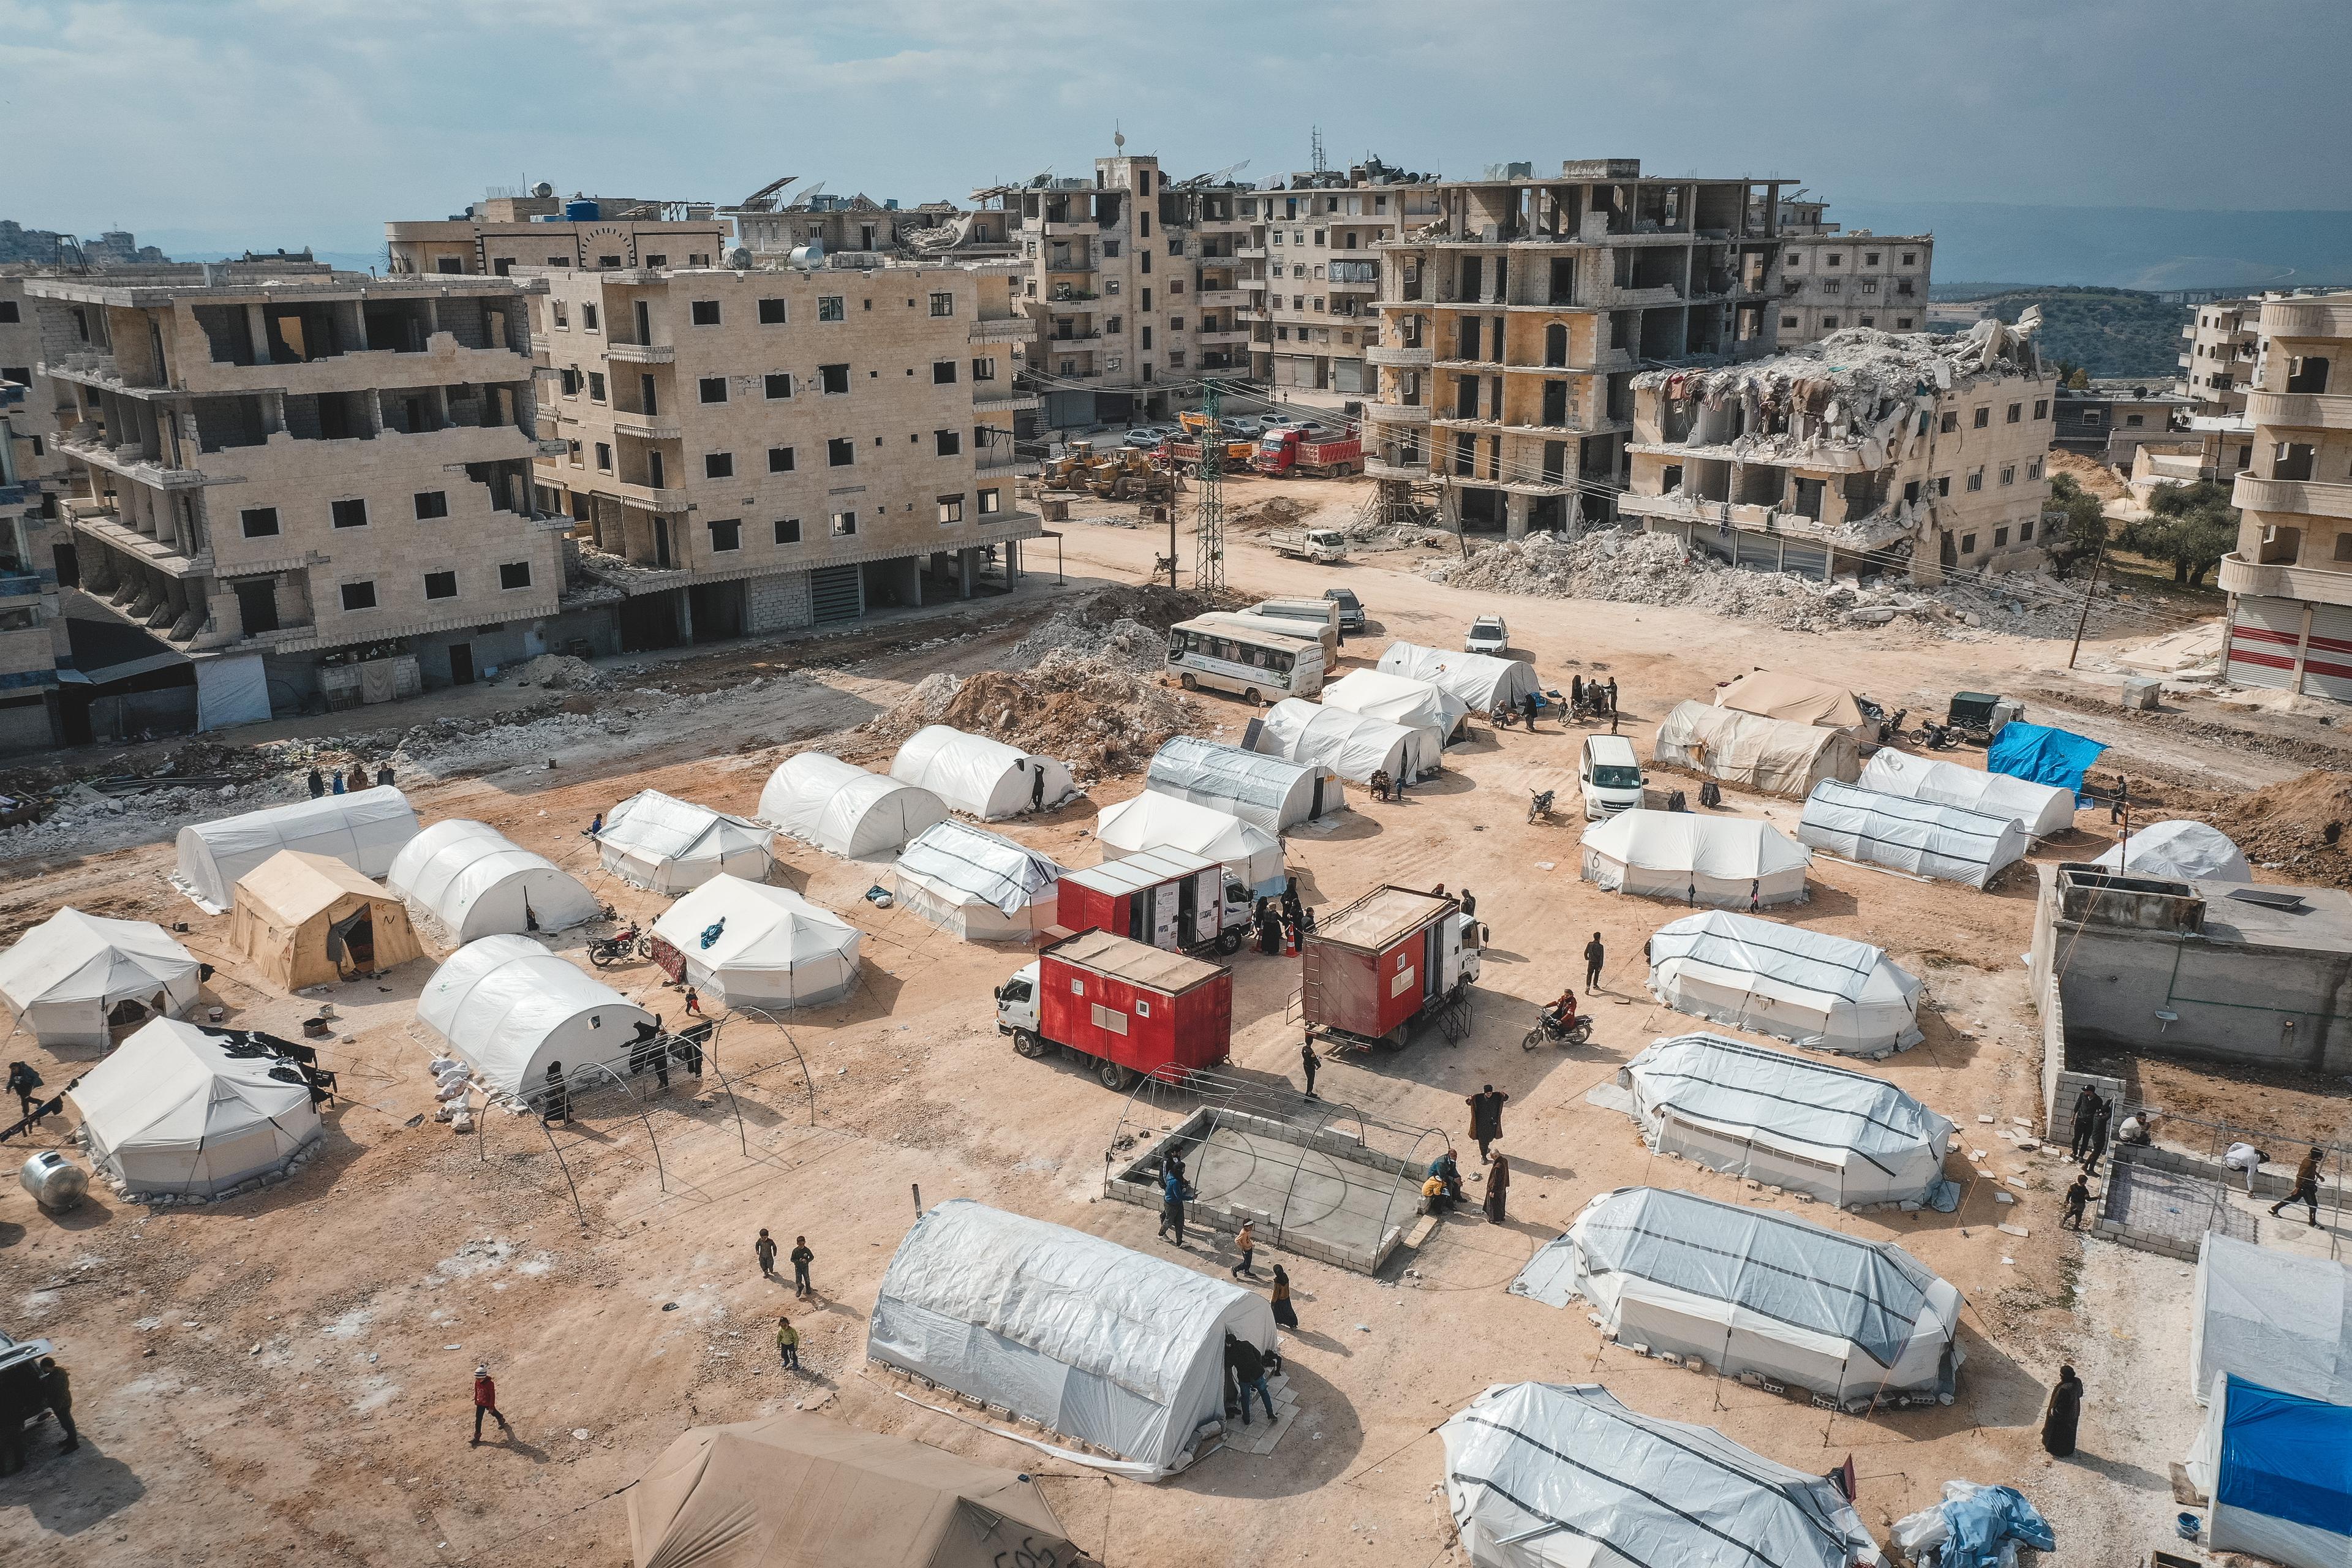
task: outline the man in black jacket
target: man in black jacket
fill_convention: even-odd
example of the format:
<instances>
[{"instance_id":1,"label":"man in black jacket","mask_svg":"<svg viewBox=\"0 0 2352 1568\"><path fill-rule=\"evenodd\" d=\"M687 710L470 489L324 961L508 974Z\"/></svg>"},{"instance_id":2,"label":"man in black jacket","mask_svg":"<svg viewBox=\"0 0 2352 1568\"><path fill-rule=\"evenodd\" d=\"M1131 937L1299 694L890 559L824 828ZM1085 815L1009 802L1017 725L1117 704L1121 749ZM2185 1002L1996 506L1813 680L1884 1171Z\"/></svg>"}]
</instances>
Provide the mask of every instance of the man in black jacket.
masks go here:
<instances>
[{"instance_id":1,"label":"man in black jacket","mask_svg":"<svg viewBox=\"0 0 2352 1568\"><path fill-rule=\"evenodd\" d=\"M1225 1360L1227 1371L1238 1391L1241 1417L1244 1425L1252 1425L1249 1404L1250 1396L1254 1391L1262 1401L1270 1422L1276 1418L1266 1381L1266 1367L1263 1353L1253 1344L1228 1331L1225 1339Z\"/></svg>"}]
</instances>

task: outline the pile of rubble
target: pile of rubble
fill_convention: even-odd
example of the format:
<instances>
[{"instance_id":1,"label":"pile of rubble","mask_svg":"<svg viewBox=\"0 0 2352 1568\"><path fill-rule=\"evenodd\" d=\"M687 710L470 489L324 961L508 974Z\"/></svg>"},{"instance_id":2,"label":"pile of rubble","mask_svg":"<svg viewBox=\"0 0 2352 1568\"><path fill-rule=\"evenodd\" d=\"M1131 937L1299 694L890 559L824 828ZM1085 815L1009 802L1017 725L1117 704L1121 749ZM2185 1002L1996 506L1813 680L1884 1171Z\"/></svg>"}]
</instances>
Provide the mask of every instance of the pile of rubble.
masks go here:
<instances>
[{"instance_id":1,"label":"pile of rubble","mask_svg":"<svg viewBox=\"0 0 2352 1568\"><path fill-rule=\"evenodd\" d=\"M2227 834L2253 863L2280 870L2290 881L2352 887L2352 774L2332 770L2315 769L2246 795L2227 795L2209 817L2212 825Z\"/></svg>"},{"instance_id":2,"label":"pile of rubble","mask_svg":"<svg viewBox=\"0 0 2352 1568\"><path fill-rule=\"evenodd\" d=\"M1016 668L1035 668L1051 655L1106 661L1120 668L1136 672L1153 672L1164 668L1168 643L1167 632L1123 616L1104 623L1089 616L1060 612L1026 636L1013 651Z\"/></svg>"},{"instance_id":3,"label":"pile of rubble","mask_svg":"<svg viewBox=\"0 0 2352 1568\"><path fill-rule=\"evenodd\" d=\"M610 688L612 680L583 658L567 655L541 654L510 672L517 686L540 688L551 690L597 690Z\"/></svg>"}]
</instances>

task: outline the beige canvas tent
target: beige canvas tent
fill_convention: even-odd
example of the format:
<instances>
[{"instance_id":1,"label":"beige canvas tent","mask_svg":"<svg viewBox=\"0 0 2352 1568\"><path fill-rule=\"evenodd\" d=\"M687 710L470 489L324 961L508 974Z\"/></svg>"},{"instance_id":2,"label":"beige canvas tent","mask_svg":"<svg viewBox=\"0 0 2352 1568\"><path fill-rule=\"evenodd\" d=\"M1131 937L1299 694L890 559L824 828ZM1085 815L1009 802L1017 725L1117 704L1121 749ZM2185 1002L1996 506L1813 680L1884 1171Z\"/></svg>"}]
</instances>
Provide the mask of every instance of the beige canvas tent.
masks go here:
<instances>
[{"instance_id":1,"label":"beige canvas tent","mask_svg":"<svg viewBox=\"0 0 2352 1568\"><path fill-rule=\"evenodd\" d=\"M1865 721L1851 690L1790 673L1758 670L1725 684L1717 690L1717 706L1791 722L1832 728L1858 730Z\"/></svg>"},{"instance_id":2,"label":"beige canvas tent","mask_svg":"<svg viewBox=\"0 0 2352 1568\"><path fill-rule=\"evenodd\" d=\"M996 1568L1017 1563L1079 1568L1087 1561L1069 1541L1040 1487L1027 1475L984 1466L908 1438L868 1433L815 1415L786 1414L755 1421L690 1428L671 1444L625 1495L635 1568L772 1568L822 1563L828 1568Z\"/></svg>"},{"instance_id":3,"label":"beige canvas tent","mask_svg":"<svg viewBox=\"0 0 2352 1568\"><path fill-rule=\"evenodd\" d=\"M229 942L274 986L286 991L337 981L348 974L380 972L423 955L401 898L335 858L296 851L280 851L241 877L235 885Z\"/></svg>"},{"instance_id":4,"label":"beige canvas tent","mask_svg":"<svg viewBox=\"0 0 2352 1568\"><path fill-rule=\"evenodd\" d=\"M1741 710L1688 700L1672 710L1655 734L1654 760L1742 787L1802 798L1825 778L1852 784L1861 773L1857 742L1852 731L1757 716Z\"/></svg>"}]
</instances>

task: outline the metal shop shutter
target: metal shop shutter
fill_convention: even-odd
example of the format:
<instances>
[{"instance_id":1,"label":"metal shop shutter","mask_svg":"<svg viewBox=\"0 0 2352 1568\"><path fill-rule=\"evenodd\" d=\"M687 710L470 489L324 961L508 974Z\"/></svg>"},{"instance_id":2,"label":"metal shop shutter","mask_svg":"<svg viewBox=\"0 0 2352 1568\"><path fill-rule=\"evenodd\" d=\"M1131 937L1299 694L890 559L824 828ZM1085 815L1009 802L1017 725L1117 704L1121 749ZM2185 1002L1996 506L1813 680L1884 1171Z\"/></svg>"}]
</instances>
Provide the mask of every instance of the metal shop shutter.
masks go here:
<instances>
[{"instance_id":1,"label":"metal shop shutter","mask_svg":"<svg viewBox=\"0 0 2352 1568\"><path fill-rule=\"evenodd\" d=\"M2245 686L2284 689L2291 685L2297 645L2301 635L2304 607L2300 601L2247 596L2239 598L2231 635L2226 674L2230 681Z\"/></svg>"},{"instance_id":2,"label":"metal shop shutter","mask_svg":"<svg viewBox=\"0 0 2352 1568\"><path fill-rule=\"evenodd\" d=\"M2304 692L2338 701L2352 701L2352 607L2314 604L2305 668Z\"/></svg>"},{"instance_id":3,"label":"metal shop shutter","mask_svg":"<svg viewBox=\"0 0 2352 1568\"><path fill-rule=\"evenodd\" d=\"M863 612L862 573L858 565L846 565L814 569L809 573L814 621L823 623L856 618Z\"/></svg>"}]
</instances>

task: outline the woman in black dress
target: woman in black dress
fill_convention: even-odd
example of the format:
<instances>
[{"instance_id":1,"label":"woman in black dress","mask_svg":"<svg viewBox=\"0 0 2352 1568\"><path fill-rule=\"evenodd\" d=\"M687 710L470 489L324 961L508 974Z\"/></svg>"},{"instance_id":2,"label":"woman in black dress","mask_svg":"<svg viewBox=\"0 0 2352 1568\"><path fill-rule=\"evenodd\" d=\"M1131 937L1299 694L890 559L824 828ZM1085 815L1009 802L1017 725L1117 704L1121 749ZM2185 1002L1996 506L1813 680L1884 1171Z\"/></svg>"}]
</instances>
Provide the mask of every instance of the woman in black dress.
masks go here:
<instances>
[{"instance_id":1,"label":"woman in black dress","mask_svg":"<svg viewBox=\"0 0 2352 1568\"><path fill-rule=\"evenodd\" d=\"M2084 1386L2071 1365L2064 1365L2050 1396L2042 1432L2042 1442L2046 1451L2054 1458L2071 1457L2075 1451L2077 1429Z\"/></svg>"},{"instance_id":2,"label":"woman in black dress","mask_svg":"<svg viewBox=\"0 0 2352 1568\"><path fill-rule=\"evenodd\" d=\"M1274 1266L1272 1297L1272 1309L1276 1322L1282 1327L1296 1331L1298 1327L1298 1320L1292 1301L1290 1279L1282 1265Z\"/></svg>"}]
</instances>

